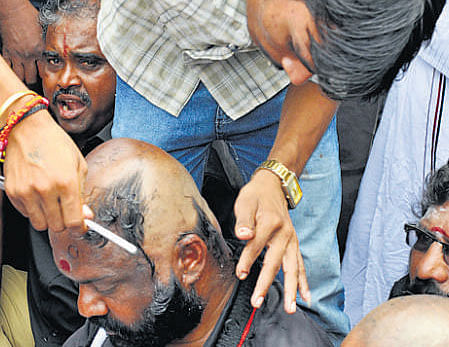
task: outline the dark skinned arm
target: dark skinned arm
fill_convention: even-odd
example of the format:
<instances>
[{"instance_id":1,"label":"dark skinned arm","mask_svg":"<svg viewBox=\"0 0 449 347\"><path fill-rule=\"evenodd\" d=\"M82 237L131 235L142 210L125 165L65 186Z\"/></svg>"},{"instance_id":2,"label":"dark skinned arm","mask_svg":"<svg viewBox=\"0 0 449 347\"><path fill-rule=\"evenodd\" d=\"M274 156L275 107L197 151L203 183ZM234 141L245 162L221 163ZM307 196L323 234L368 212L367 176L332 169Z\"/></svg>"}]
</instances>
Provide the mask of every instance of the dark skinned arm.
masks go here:
<instances>
[{"instance_id":1,"label":"dark skinned arm","mask_svg":"<svg viewBox=\"0 0 449 347\"><path fill-rule=\"evenodd\" d=\"M245 278L254 262L264 247L267 247L264 263L251 299L253 307L260 307L262 300L282 265L284 273L284 308L287 313L293 313L296 309L296 293L298 289L303 299L307 302L311 300L303 261L299 247L298 239L289 215L286 199L281 187L281 181L276 175L267 170L259 170L242 189L235 204L236 225L235 230L238 239L248 240L236 268L237 277L241 279ZM299 176L310 156L326 130L336 110L337 103L323 95L317 84L307 82L300 86L290 85L283 105L279 128L274 144L267 159L276 159Z\"/></svg>"}]
</instances>

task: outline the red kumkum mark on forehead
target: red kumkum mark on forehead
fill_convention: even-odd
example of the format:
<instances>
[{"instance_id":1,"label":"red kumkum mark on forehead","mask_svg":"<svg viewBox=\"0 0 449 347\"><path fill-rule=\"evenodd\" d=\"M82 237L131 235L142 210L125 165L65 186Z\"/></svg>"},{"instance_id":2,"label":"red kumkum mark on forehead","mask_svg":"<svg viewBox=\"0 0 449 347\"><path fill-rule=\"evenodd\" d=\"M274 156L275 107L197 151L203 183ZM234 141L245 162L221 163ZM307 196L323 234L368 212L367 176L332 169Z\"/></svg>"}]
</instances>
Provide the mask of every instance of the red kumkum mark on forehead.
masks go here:
<instances>
[{"instance_id":1,"label":"red kumkum mark on forehead","mask_svg":"<svg viewBox=\"0 0 449 347\"><path fill-rule=\"evenodd\" d=\"M69 272L71 271L71 267L68 261L63 259L59 261L60 268L64 271Z\"/></svg>"},{"instance_id":2,"label":"red kumkum mark on forehead","mask_svg":"<svg viewBox=\"0 0 449 347\"><path fill-rule=\"evenodd\" d=\"M429 230L436 232L438 232L448 237L449 237L449 236L448 232L443 229L444 228L438 227L433 227Z\"/></svg>"},{"instance_id":3,"label":"red kumkum mark on forehead","mask_svg":"<svg viewBox=\"0 0 449 347\"><path fill-rule=\"evenodd\" d=\"M63 57L66 58L68 54L67 51L68 53L68 49L66 41L66 33L64 33L63 46Z\"/></svg>"}]
</instances>

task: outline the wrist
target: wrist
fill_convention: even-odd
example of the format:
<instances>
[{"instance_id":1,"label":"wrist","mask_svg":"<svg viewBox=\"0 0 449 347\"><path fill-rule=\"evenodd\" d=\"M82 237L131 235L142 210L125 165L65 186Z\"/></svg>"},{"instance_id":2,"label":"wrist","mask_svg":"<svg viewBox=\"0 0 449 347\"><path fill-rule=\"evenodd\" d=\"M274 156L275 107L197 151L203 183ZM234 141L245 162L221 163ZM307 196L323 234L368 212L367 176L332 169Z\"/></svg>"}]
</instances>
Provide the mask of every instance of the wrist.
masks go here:
<instances>
[{"instance_id":1,"label":"wrist","mask_svg":"<svg viewBox=\"0 0 449 347\"><path fill-rule=\"evenodd\" d=\"M267 160L260 164L260 166L256 169L255 174L261 171L266 171L279 179L281 188L288 203L289 209L294 209L299 202L302 196L302 192L300 187L299 182L294 172L289 170L285 165L274 159L270 159L272 160Z\"/></svg>"},{"instance_id":2,"label":"wrist","mask_svg":"<svg viewBox=\"0 0 449 347\"><path fill-rule=\"evenodd\" d=\"M30 134L35 134L36 132L40 132L44 133L50 131L55 127L60 128L56 122L52 117L48 111L49 110L44 109L39 111L35 113L30 117L28 117L16 125L11 132L9 138L18 140L20 137L23 141L29 138Z\"/></svg>"}]
</instances>

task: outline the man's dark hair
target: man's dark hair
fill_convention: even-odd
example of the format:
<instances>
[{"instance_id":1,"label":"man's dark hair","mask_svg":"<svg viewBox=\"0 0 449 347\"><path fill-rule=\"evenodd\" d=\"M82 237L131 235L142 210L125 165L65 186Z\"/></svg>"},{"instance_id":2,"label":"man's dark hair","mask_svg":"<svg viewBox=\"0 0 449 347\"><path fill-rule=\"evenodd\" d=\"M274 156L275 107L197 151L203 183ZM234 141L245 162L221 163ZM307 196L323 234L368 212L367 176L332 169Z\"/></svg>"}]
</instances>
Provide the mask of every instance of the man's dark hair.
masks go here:
<instances>
[{"instance_id":1,"label":"man's dark hair","mask_svg":"<svg viewBox=\"0 0 449 347\"><path fill-rule=\"evenodd\" d=\"M323 43L318 43L312 39L311 52L315 64L320 86L333 99L345 99L355 97L361 97L367 99L374 97L387 91L401 68L405 70L412 59L417 53L423 41L430 39L434 30L436 22L445 4L445 0L305 0L315 20Z\"/></svg>"},{"instance_id":2,"label":"man's dark hair","mask_svg":"<svg viewBox=\"0 0 449 347\"><path fill-rule=\"evenodd\" d=\"M101 196L90 203L97 220L108 227L112 227L115 230L128 241L137 246L142 246L144 235L144 217L146 210L146 205L142 195L142 184L141 173L136 173L115 183L113 187L101 191L95 191L95 196ZM107 243L107 239L105 239L94 231L90 231L83 236L89 242L103 246Z\"/></svg>"},{"instance_id":3,"label":"man's dark hair","mask_svg":"<svg viewBox=\"0 0 449 347\"><path fill-rule=\"evenodd\" d=\"M48 27L50 25L56 24L64 17L68 16L82 19L87 18L96 19L100 7L98 1L84 0L47 0L47 1L40 10L39 17L39 21L42 27L44 39L45 39Z\"/></svg>"},{"instance_id":4,"label":"man's dark hair","mask_svg":"<svg viewBox=\"0 0 449 347\"><path fill-rule=\"evenodd\" d=\"M441 167L434 173L427 176L426 181L425 188L423 193L423 197L421 203L421 218L431 206L440 206L449 201L449 160L446 164Z\"/></svg>"}]
</instances>

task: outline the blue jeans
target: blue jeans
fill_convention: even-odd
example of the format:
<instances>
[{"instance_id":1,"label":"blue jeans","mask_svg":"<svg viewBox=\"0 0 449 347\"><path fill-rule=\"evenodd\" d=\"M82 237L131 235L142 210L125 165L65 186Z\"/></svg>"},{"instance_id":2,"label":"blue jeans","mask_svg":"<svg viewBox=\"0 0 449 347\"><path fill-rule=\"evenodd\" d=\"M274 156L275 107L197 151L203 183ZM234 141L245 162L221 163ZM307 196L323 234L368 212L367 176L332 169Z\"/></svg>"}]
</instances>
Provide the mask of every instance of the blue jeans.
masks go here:
<instances>
[{"instance_id":1,"label":"blue jeans","mask_svg":"<svg viewBox=\"0 0 449 347\"><path fill-rule=\"evenodd\" d=\"M210 143L215 140L222 139L228 144L230 151L244 178L247 183L256 168L267 156L272 146L277 132L281 109L287 90L281 92L243 117L234 121L225 114L204 86L201 83L178 117L173 116L149 102L118 77L114 122L112 130L112 137L129 137L149 142L167 151L178 160L189 170L198 186L201 187ZM343 312L344 293L340 277L340 265L336 233L341 201L341 182L335 117L306 165L300 178L300 184L304 194L297 208L289 212L298 235L312 296L312 317L331 334L335 344L339 343L349 329L349 320ZM305 307L298 296L298 303Z\"/></svg>"}]
</instances>

